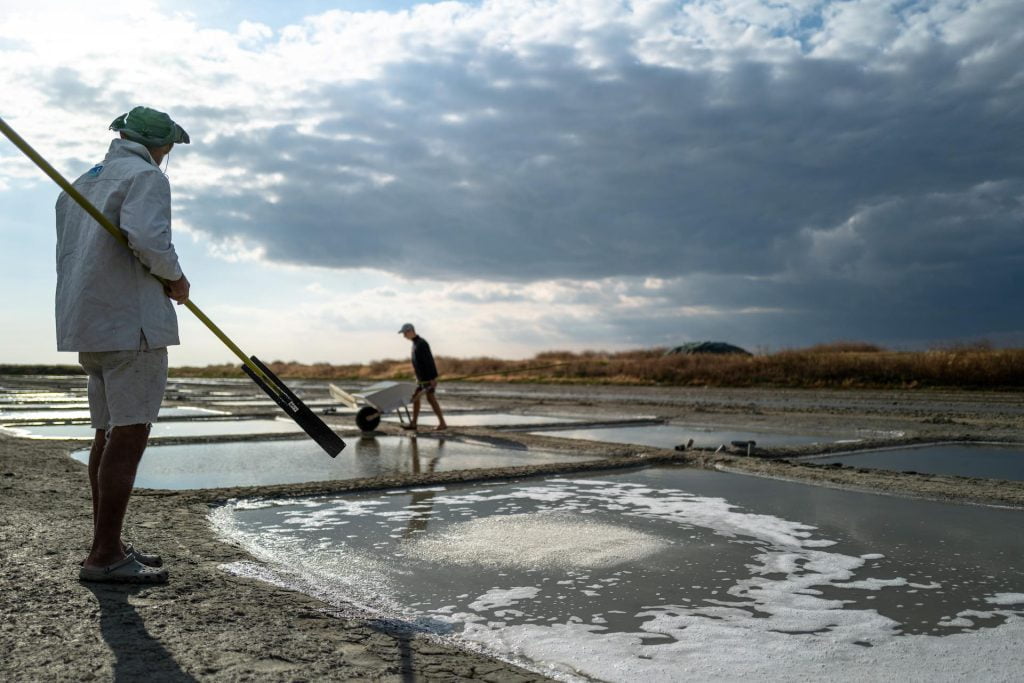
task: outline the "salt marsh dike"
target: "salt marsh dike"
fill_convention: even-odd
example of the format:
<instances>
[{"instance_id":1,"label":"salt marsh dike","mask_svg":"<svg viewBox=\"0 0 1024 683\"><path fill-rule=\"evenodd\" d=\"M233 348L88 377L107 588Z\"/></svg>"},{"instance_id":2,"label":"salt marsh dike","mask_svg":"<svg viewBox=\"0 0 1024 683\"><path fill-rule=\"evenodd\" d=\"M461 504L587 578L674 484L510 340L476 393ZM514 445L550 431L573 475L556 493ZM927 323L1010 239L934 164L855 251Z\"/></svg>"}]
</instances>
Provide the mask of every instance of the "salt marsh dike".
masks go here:
<instances>
[{"instance_id":1,"label":"salt marsh dike","mask_svg":"<svg viewBox=\"0 0 1024 683\"><path fill-rule=\"evenodd\" d=\"M0 432L0 636L5 680L313 680L788 680L1013 680L1019 676L1024 602L1020 524L1024 510L1024 482L860 467L823 465L808 456L931 443L991 443L1011 450L1024 439L1024 403L1017 394L972 392L788 391L462 384L442 386L453 410L574 420L575 429L641 428L640 421L709 433L779 434L748 457L729 443L681 451L657 446L564 438L528 419L450 429L449 456L425 433L412 466L407 433L385 422L360 457L381 459L380 467L341 468L350 478L239 486L223 478L194 490L140 489L132 501L126 530L137 545L163 553L172 577L167 587L87 587L74 579L89 539L89 503L85 467L70 457L82 441L26 438L13 430ZM272 408L247 405L244 384L178 381L168 391L168 407L224 408L244 420L273 418ZM80 394L80 378L0 378L6 404L61 407ZM202 444L231 444L234 461L244 457L246 444L300 444L294 434L162 436L162 445L202 450ZM325 416L347 438L361 440L348 418ZM311 381L301 387L314 401L327 388Z\"/></svg>"}]
</instances>

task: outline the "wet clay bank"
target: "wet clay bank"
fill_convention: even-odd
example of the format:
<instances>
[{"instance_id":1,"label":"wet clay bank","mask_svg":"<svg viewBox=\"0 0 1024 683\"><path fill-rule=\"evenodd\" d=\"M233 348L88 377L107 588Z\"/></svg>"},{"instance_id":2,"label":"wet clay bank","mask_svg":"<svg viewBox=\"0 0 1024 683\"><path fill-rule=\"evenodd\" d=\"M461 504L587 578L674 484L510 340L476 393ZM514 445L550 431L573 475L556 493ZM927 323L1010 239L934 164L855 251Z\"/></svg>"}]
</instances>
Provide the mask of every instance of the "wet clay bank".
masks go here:
<instances>
[{"instance_id":1,"label":"wet clay bank","mask_svg":"<svg viewBox=\"0 0 1024 683\"><path fill-rule=\"evenodd\" d=\"M253 560L244 550L219 540L206 521L211 508L232 497L293 496L634 466L648 462L685 461L698 466L740 469L761 475L955 501L973 501L1024 506L1024 484L812 467L780 460L826 449L836 451L856 447L850 444L772 450L770 459L740 457L707 451L678 452L642 447L591 443L484 428L463 428L451 435L586 455L577 464L424 474L346 481L193 491L140 491L129 510L128 535L140 545L163 553L173 578L168 586L136 589L87 587L74 580L77 563L85 553L89 534L89 503L85 469L67 456L81 442L35 441L0 435L0 645L5 653L2 671L7 680L74 679L85 680L143 676L168 680L460 680L543 680L542 676L351 610L340 611L305 595L223 572L222 564ZM442 396L454 405L535 414L577 414L596 421L643 415L681 423L826 434L852 425L875 435L856 446L944 440L1021 441L1024 419L1017 395L836 392L814 393L601 387L453 385ZM347 437L355 436L349 417L328 417ZM383 426L382 432L400 434L396 426ZM199 397L188 395L189 405L203 404Z\"/></svg>"}]
</instances>

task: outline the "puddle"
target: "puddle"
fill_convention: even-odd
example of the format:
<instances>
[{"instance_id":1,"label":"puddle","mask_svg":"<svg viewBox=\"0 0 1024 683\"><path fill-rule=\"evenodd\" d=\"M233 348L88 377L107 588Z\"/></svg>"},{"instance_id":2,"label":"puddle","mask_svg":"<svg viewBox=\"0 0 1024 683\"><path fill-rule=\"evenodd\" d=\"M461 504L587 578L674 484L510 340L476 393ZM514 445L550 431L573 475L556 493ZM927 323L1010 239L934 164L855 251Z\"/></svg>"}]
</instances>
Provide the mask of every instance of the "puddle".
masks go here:
<instances>
[{"instance_id":1,"label":"puddle","mask_svg":"<svg viewBox=\"0 0 1024 683\"><path fill-rule=\"evenodd\" d=\"M0 396L0 404L46 404L77 403L85 400L85 396L78 394L71 394L63 392L14 392Z\"/></svg>"},{"instance_id":2,"label":"puddle","mask_svg":"<svg viewBox=\"0 0 1024 683\"><path fill-rule=\"evenodd\" d=\"M701 679L726 680L871 680L882 670L891 679L986 680L1014 678L1024 663L1019 643L1024 634L1024 537L1019 533L1022 511L902 499L694 469L659 468L621 473L416 489L300 500L240 502L215 510L210 518L222 534L241 543L265 565L235 563L226 569L305 591L340 606L354 603L562 679L593 678L616 681Z\"/></svg>"},{"instance_id":3,"label":"puddle","mask_svg":"<svg viewBox=\"0 0 1024 683\"><path fill-rule=\"evenodd\" d=\"M831 456L810 460L816 463L839 463L860 468L868 468L942 475L954 475L1009 480L1024 480L1024 445L1003 446L987 444L940 444L894 449L874 450L840 456Z\"/></svg>"},{"instance_id":4,"label":"puddle","mask_svg":"<svg viewBox=\"0 0 1024 683\"><path fill-rule=\"evenodd\" d=\"M7 415L20 415L30 411L36 411L47 414L51 411L74 411L88 410L89 406L87 401L83 399L78 400L59 403L36 403L18 404L0 403L0 414Z\"/></svg>"},{"instance_id":5,"label":"puddle","mask_svg":"<svg viewBox=\"0 0 1024 683\"><path fill-rule=\"evenodd\" d=\"M207 401L209 404L224 407L251 407L276 406L276 404L272 399L253 398L251 399L234 399L228 400L220 399ZM300 397L305 405L309 407L339 407L339 413L344 409L334 399L305 399Z\"/></svg>"},{"instance_id":6,"label":"puddle","mask_svg":"<svg viewBox=\"0 0 1024 683\"><path fill-rule=\"evenodd\" d=\"M445 439L382 436L350 439L346 449L335 459L330 458L312 441L235 442L211 444L157 445L147 448L136 478L136 487L171 489L219 488L309 482L481 468L542 464L580 460L578 456L500 448ZM88 460L88 449L71 453L74 459L85 464Z\"/></svg>"},{"instance_id":7,"label":"puddle","mask_svg":"<svg viewBox=\"0 0 1024 683\"><path fill-rule=\"evenodd\" d=\"M634 387L587 385L588 401L621 406L654 401L669 405L699 407L707 409L732 408L738 405L746 405L752 410L786 410L798 412L840 411L852 414L876 413L885 415L893 412L893 407L898 406L899 412L921 412L927 415L961 415L966 413L1024 415L1024 403L1012 392L978 392L970 391L928 392L930 396L903 390L852 392L844 390L729 388ZM538 401L579 400L579 393L557 385L499 385L467 382L445 383L446 394L465 398L512 399L534 399ZM941 400L935 401L935 395L942 395Z\"/></svg>"},{"instance_id":8,"label":"puddle","mask_svg":"<svg viewBox=\"0 0 1024 683\"><path fill-rule=\"evenodd\" d=\"M446 424L457 427L484 426L529 425L572 423L582 421L578 418L573 418L503 413L445 413ZM421 410L419 421L419 426L437 426L436 416L427 408ZM388 422L397 423L401 422L397 416L389 416L382 419Z\"/></svg>"},{"instance_id":9,"label":"puddle","mask_svg":"<svg viewBox=\"0 0 1024 683\"><path fill-rule=\"evenodd\" d=\"M302 430L293 420L277 419L254 419L250 420L205 420L164 422L153 424L150 438L169 437L192 437L248 435L298 432ZM21 437L44 439L65 439L92 440L96 431L88 424L65 424L63 425L33 425L0 427L0 431Z\"/></svg>"},{"instance_id":10,"label":"puddle","mask_svg":"<svg viewBox=\"0 0 1024 683\"><path fill-rule=\"evenodd\" d=\"M46 420L50 421L61 420L88 420L90 416L89 409L64 410L60 409L38 410L0 411L0 421L33 421ZM159 418L171 418L228 415L226 411L195 407L177 406L160 408Z\"/></svg>"},{"instance_id":11,"label":"puddle","mask_svg":"<svg viewBox=\"0 0 1024 683\"><path fill-rule=\"evenodd\" d=\"M692 438L696 448L715 448L723 444L727 446L733 441L755 441L758 447L793 446L835 442L841 439L813 435L712 429L706 427L665 424L659 425L624 427L608 427L539 431L530 433L541 435L593 441L638 445L660 448L670 448L686 443ZM844 435L841 440L854 440L855 434Z\"/></svg>"}]
</instances>

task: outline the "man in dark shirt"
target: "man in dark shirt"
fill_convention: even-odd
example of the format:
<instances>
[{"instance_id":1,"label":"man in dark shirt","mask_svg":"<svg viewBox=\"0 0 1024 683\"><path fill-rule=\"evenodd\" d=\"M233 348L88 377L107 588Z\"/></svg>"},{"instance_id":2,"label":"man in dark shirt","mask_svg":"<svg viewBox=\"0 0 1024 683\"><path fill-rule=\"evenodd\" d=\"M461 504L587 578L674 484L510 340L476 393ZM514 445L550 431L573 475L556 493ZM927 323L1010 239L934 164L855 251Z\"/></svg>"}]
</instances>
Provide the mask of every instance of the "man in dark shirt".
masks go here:
<instances>
[{"instance_id":1,"label":"man in dark shirt","mask_svg":"<svg viewBox=\"0 0 1024 683\"><path fill-rule=\"evenodd\" d=\"M421 404L421 398L425 394L438 420L436 431L444 430L447 426L435 393L438 379L438 371L428 342L417 334L414 327L411 323L404 323L399 331L404 337L412 342L412 350L411 359L418 386L412 397L413 403L413 414L411 423L402 427L412 430L416 430Z\"/></svg>"}]
</instances>

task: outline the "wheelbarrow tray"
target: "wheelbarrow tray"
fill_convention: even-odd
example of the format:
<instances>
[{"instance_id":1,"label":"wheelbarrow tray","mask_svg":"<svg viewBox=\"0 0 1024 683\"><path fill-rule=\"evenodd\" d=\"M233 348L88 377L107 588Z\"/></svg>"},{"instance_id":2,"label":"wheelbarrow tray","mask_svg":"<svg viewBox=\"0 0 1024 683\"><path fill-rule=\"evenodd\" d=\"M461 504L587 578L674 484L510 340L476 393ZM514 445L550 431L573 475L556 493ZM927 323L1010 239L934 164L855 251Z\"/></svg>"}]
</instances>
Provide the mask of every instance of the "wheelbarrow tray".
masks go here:
<instances>
[{"instance_id":1,"label":"wheelbarrow tray","mask_svg":"<svg viewBox=\"0 0 1024 683\"><path fill-rule=\"evenodd\" d=\"M417 387L415 383L386 381L369 386L354 395L357 399L361 399L382 413L389 413L409 404Z\"/></svg>"}]
</instances>

